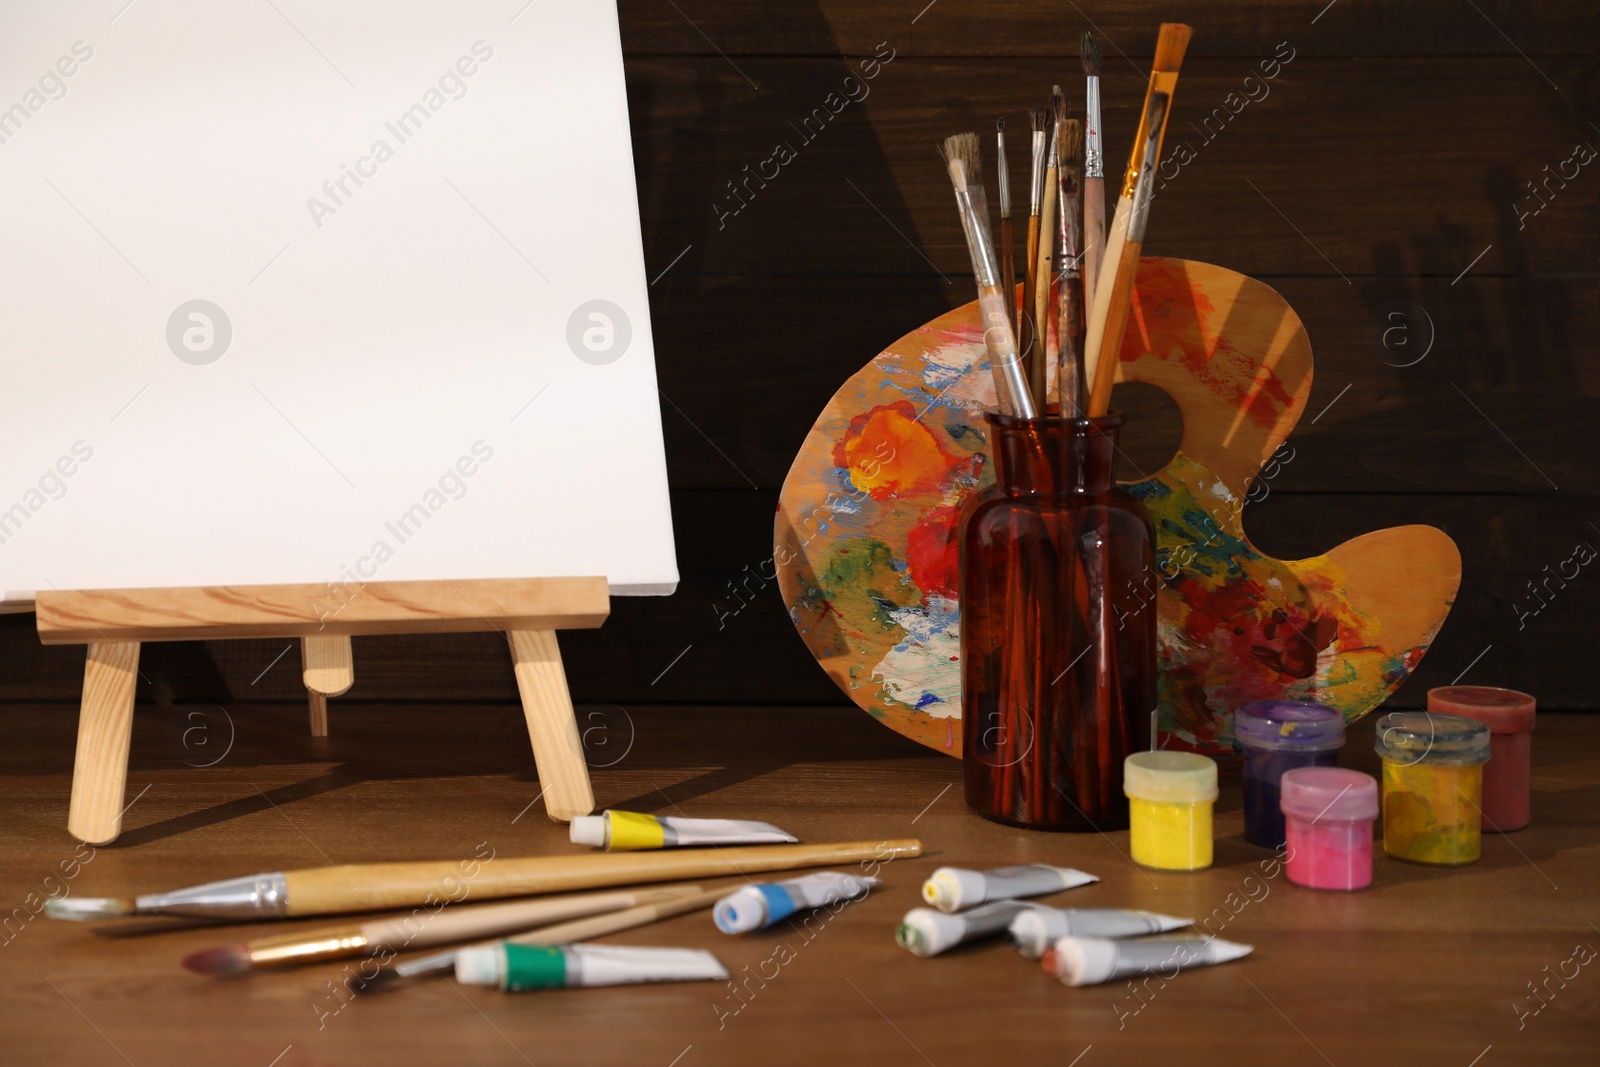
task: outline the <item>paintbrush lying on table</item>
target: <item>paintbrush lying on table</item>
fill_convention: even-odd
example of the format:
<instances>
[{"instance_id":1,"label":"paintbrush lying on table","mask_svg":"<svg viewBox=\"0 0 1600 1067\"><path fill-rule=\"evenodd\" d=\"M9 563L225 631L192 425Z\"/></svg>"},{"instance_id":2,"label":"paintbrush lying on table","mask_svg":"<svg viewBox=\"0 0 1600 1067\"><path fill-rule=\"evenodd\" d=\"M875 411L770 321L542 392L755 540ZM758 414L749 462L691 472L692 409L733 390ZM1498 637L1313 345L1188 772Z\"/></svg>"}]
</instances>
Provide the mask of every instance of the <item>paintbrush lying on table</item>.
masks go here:
<instances>
[{"instance_id":1,"label":"paintbrush lying on table","mask_svg":"<svg viewBox=\"0 0 1600 1067\"><path fill-rule=\"evenodd\" d=\"M824 844L771 845L476 860L361 864L266 873L133 898L61 898L47 902L46 913L56 919L91 921L147 914L172 914L211 918L250 919L286 918L431 905L462 888L479 900L823 866L839 866L868 861L883 862L920 855L923 846L916 838Z\"/></svg>"},{"instance_id":2,"label":"paintbrush lying on table","mask_svg":"<svg viewBox=\"0 0 1600 1067\"><path fill-rule=\"evenodd\" d=\"M332 926L202 950L182 959L183 967L201 974L224 975L352 957L436 947L523 931L534 927L695 897L703 893L700 886L691 884L625 891L611 891L553 897L504 904L458 905L395 918Z\"/></svg>"}]
</instances>

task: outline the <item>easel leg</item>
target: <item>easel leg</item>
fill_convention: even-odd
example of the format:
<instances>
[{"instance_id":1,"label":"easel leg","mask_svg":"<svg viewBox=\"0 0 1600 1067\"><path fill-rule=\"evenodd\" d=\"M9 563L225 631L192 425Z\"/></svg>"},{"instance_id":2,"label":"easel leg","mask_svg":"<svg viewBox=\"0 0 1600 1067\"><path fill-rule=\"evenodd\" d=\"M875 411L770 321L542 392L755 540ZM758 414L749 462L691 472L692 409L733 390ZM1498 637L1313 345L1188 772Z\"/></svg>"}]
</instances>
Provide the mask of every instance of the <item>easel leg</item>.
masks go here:
<instances>
[{"instance_id":1,"label":"easel leg","mask_svg":"<svg viewBox=\"0 0 1600 1067\"><path fill-rule=\"evenodd\" d=\"M326 737L328 733L327 700L328 696L337 696L349 690L353 684L353 663L351 641L349 635L320 635L302 639L303 682L308 691L310 731L313 737Z\"/></svg>"},{"instance_id":2,"label":"easel leg","mask_svg":"<svg viewBox=\"0 0 1600 1067\"><path fill-rule=\"evenodd\" d=\"M516 676L547 812L552 819L564 822L593 811L594 802L588 771L583 758L572 704L554 630L515 630L508 632Z\"/></svg>"},{"instance_id":3,"label":"easel leg","mask_svg":"<svg viewBox=\"0 0 1600 1067\"><path fill-rule=\"evenodd\" d=\"M121 830L140 644L136 642L115 642L88 645L68 826L70 834L90 844L103 845L115 841Z\"/></svg>"}]
</instances>

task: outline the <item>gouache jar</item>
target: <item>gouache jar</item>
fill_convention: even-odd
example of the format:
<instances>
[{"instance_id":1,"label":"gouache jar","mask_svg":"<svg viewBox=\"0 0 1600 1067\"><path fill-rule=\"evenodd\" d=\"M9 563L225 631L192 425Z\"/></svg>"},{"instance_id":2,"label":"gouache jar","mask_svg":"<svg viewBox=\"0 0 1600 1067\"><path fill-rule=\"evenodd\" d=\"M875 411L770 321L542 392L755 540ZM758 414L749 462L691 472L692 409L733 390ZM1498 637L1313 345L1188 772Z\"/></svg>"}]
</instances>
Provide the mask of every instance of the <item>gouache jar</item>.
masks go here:
<instances>
[{"instance_id":1,"label":"gouache jar","mask_svg":"<svg viewBox=\"0 0 1600 1067\"><path fill-rule=\"evenodd\" d=\"M1288 700L1267 700L1248 703L1239 708L1234 715L1234 734L1242 750L1245 835L1251 843L1276 849L1285 843L1285 817L1280 805L1280 780L1287 771L1303 767L1331 767L1337 764L1337 754L1344 741L1344 718L1338 710L1322 704Z\"/></svg>"},{"instance_id":2,"label":"gouache jar","mask_svg":"<svg viewBox=\"0 0 1600 1067\"><path fill-rule=\"evenodd\" d=\"M1308 888L1347 891L1368 887L1372 880L1373 823L1379 812L1378 783L1369 774L1333 767L1317 766L1290 769L1281 778L1281 811L1286 823L1286 875L1291 882Z\"/></svg>"},{"instance_id":3,"label":"gouache jar","mask_svg":"<svg viewBox=\"0 0 1600 1067\"><path fill-rule=\"evenodd\" d=\"M1490 728L1469 718L1420 712L1394 712L1377 721L1375 749L1383 760L1383 825L1385 853L1394 858L1415 863L1450 866L1476 862L1481 854L1481 814L1483 766L1490 754Z\"/></svg>"},{"instance_id":4,"label":"gouache jar","mask_svg":"<svg viewBox=\"0 0 1600 1067\"><path fill-rule=\"evenodd\" d=\"M1192 753L1145 751L1128 756L1124 764L1123 781L1130 808L1130 849L1134 863L1161 870L1201 870L1213 863L1213 807L1218 794L1216 765L1210 758Z\"/></svg>"},{"instance_id":5,"label":"gouache jar","mask_svg":"<svg viewBox=\"0 0 1600 1067\"><path fill-rule=\"evenodd\" d=\"M1518 830L1528 825L1531 769L1531 732L1535 725L1536 702L1534 697L1514 690L1483 686L1449 686L1429 690L1428 709L1430 713L1467 717L1485 724L1490 729L1490 757L1483 770L1482 814L1484 829L1501 832Z\"/></svg>"}]
</instances>

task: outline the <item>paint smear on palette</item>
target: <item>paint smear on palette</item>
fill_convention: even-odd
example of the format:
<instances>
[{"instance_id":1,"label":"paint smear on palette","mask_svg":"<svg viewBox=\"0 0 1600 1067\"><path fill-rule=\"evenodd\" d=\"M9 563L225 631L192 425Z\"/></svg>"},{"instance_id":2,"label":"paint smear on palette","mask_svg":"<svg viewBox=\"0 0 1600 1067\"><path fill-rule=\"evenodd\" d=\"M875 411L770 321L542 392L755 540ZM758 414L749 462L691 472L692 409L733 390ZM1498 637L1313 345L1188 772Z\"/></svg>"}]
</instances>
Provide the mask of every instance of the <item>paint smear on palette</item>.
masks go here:
<instances>
[{"instance_id":1,"label":"paint smear on palette","mask_svg":"<svg viewBox=\"0 0 1600 1067\"><path fill-rule=\"evenodd\" d=\"M880 682L891 699L935 718L960 717L960 692L958 606L954 597L930 596L925 606L903 609L895 613L895 620L905 632L905 637L885 654L873 669L873 679Z\"/></svg>"}]
</instances>

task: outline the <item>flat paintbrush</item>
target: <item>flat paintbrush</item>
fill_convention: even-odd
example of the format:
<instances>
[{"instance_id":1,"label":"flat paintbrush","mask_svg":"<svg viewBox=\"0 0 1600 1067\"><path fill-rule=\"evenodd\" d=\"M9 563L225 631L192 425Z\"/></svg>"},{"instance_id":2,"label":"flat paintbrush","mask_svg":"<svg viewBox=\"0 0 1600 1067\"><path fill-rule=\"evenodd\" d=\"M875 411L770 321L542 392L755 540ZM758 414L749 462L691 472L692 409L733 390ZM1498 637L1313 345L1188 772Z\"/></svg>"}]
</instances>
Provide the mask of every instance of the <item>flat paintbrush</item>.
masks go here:
<instances>
[{"instance_id":1,"label":"flat paintbrush","mask_svg":"<svg viewBox=\"0 0 1600 1067\"><path fill-rule=\"evenodd\" d=\"M1094 303L1089 317L1085 347L1085 374L1090 393L1086 412L1093 418L1106 413L1133 292L1166 121L1191 29L1181 24L1162 24L1145 104L1096 285Z\"/></svg>"},{"instance_id":2,"label":"flat paintbrush","mask_svg":"<svg viewBox=\"0 0 1600 1067\"><path fill-rule=\"evenodd\" d=\"M372 954L384 951L397 952L476 940L526 930L533 926L584 918L621 910L693 897L703 891L693 884L624 891L605 891L500 904L440 906L437 911L425 908L404 917L332 926L207 949L184 957L182 965L201 974L226 975Z\"/></svg>"},{"instance_id":3,"label":"flat paintbrush","mask_svg":"<svg viewBox=\"0 0 1600 1067\"><path fill-rule=\"evenodd\" d=\"M142 914L174 914L209 918L268 919L404 908L432 903L464 885L472 898L481 900L814 867L839 866L870 860L884 861L920 855L922 845L915 838L821 844L785 844L532 857L361 864L266 873L134 898L60 898L47 902L46 911L52 918L90 921Z\"/></svg>"},{"instance_id":4,"label":"flat paintbrush","mask_svg":"<svg viewBox=\"0 0 1600 1067\"><path fill-rule=\"evenodd\" d=\"M1048 145L1047 108L1030 109L1030 125L1032 133L1032 148L1030 172L1030 213L1026 231L1023 298L1018 337L1019 352L1027 375L1031 380L1031 365L1039 346L1039 323L1034 319L1036 294L1038 284L1037 269Z\"/></svg>"},{"instance_id":5,"label":"flat paintbrush","mask_svg":"<svg viewBox=\"0 0 1600 1067\"><path fill-rule=\"evenodd\" d=\"M988 223L987 203L982 182L981 161L977 134L969 132L946 138L941 147L961 218L978 291L981 322L997 395L997 405L1000 413L1033 419L1037 410L1018 359L1015 339L1007 312L1008 299L1003 294Z\"/></svg>"},{"instance_id":6,"label":"flat paintbrush","mask_svg":"<svg viewBox=\"0 0 1600 1067\"><path fill-rule=\"evenodd\" d=\"M1082 144L1082 127L1077 119L1062 119L1058 124L1059 164L1057 174L1059 210L1057 230L1059 246L1058 317L1058 350L1056 383L1058 412L1063 417L1081 417L1083 406L1082 385L1082 349L1084 318L1084 285L1082 271L1082 197L1080 175Z\"/></svg>"},{"instance_id":7,"label":"flat paintbrush","mask_svg":"<svg viewBox=\"0 0 1600 1067\"><path fill-rule=\"evenodd\" d=\"M1011 214L1009 174L1005 145L1005 118L1000 116L997 120L996 136L998 197L1000 220L1000 240L997 252L1008 309L1008 314L1014 337L1020 334L1019 325L1014 256L1014 232Z\"/></svg>"},{"instance_id":8,"label":"flat paintbrush","mask_svg":"<svg viewBox=\"0 0 1600 1067\"><path fill-rule=\"evenodd\" d=\"M1085 31L1080 41L1080 58L1086 78L1086 105L1084 131L1083 224L1083 260L1082 273L1086 307L1092 307L1105 241L1105 204L1101 123L1100 78L1102 59L1101 52L1091 33Z\"/></svg>"}]
</instances>

